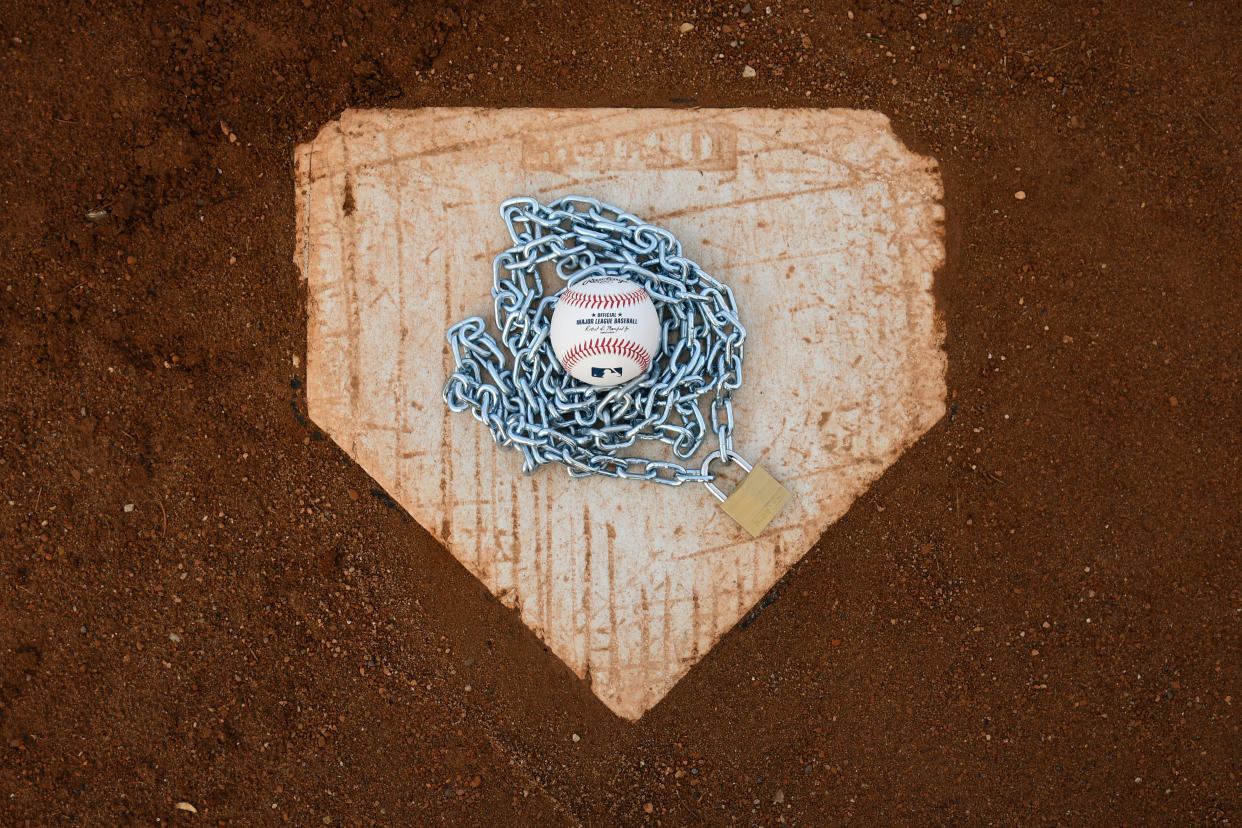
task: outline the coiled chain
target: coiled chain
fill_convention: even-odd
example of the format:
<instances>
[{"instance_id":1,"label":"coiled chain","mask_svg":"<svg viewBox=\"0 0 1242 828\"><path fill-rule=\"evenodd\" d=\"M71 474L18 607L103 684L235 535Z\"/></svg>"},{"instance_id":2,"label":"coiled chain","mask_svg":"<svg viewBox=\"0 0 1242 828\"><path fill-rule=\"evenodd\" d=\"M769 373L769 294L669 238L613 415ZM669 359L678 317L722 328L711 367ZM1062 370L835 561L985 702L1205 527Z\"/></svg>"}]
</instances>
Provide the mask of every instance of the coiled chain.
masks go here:
<instances>
[{"instance_id":1,"label":"coiled chain","mask_svg":"<svg viewBox=\"0 0 1242 828\"><path fill-rule=\"evenodd\" d=\"M530 474L546 462L562 462L573 476L601 475L679 485L685 482L711 483L710 463L717 458L727 464L732 458L732 392L740 386L745 336L732 291L683 255L679 241L669 232L591 197L567 196L544 205L529 196L505 200L500 210L514 245L494 258L492 291L499 342L486 331L484 319L473 316L450 327L447 336L456 366L443 391L444 400L453 411L470 410L502 447L517 447L524 455L523 471ZM586 278L605 275L625 278L642 285L653 299L661 318L661 340L649 371L615 388L581 384L562 370L549 341L551 313L561 289ZM695 455L708 432L716 437L717 447L698 470L680 462L639 457L639 440L667 443L676 459L685 462ZM710 400L710 433L699 404ZM545 291L544 280L555 274L554 289Z\"/></svg>"}]
</instances>

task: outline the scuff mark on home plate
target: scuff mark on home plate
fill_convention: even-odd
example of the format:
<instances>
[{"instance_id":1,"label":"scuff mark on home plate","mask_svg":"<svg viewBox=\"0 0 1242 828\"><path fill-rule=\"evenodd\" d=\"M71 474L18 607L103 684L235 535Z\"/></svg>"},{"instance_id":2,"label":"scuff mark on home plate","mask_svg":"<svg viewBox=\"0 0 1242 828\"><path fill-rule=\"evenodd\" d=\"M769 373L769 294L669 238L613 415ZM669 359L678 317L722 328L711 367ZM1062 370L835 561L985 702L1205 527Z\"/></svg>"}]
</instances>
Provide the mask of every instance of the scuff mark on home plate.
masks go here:
<instances>
[{"instance_id":1,"label":"scuff mark on home plate","mask_svg":"<svg viewBox=\"0 0 1242 828\"><path fill-rule=\"evenodd\" d=\"M310 417L521 619L617 714L635 720L665 695L896 458L944 414L945 362L931 291L934 270L944 261L942 189L934 161L906 150L879 113L850 110L449 109L349 111L296 151L298 263L308 284L307 397ZM674 231L690 257L734 289L748 336L743 386L735 395L735 448L791 489L795 499L760 538L753 539L717 509L717 502L699 485L673 487L602 478L572 479L559 467L523 477L520 453L498 450L481 423L449 411L439 396L452 365L444 335L451 322L473 314L491 318L491 257L509 245L498 204L516 194L545 200L568 193L597 197Z\"/></svg>"}]
</instances>

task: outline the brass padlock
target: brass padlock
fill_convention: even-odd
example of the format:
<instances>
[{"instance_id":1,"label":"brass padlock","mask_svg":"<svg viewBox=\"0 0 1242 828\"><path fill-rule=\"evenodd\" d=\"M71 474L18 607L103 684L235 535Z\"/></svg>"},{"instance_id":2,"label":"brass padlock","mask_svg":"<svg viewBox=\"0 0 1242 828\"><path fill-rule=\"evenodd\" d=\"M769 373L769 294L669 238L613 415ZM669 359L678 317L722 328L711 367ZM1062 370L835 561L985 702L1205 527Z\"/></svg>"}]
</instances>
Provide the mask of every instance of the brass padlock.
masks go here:
<instances>
[{"instance_id":1,"label":"brass padlock","mask_svg":"<svg viewBox=\"0 0 1242 828\"><path fill-rule=\"evenodd\" d=\"M709 481L703 483L715 497L722 502L720 508L747 531L753 537L758 537L790 500L793 495L761 467L753 467L732 451L726 451L729 459L738 463L747 473L737 488L727 498L719 488ZM707 474L711 461L720 455L714 452L703 465L702 473Z\"/></svg>"}]
</instances>

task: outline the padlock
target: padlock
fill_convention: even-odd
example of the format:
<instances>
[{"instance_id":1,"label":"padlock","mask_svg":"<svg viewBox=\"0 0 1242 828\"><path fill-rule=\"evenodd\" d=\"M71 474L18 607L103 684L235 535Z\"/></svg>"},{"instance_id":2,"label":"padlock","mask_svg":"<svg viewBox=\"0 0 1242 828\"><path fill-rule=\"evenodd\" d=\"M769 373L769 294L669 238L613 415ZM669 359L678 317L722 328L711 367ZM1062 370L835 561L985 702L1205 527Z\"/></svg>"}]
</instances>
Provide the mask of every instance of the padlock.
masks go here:
<instances>
[{"instance_id":1,"label":"padlock","mask_svg":"<svg viewBox=\"0 0 1242 828\"><path fill-rule=\"evenodd\" d=\"M709 481L704 481L704 485L721 503L721 509L748 532L753 537L758 537L788 503L793 495L761 467L753 467L732 451L727 451L729 458L739 464L747 473L737 488L727 498L719 488ZM703 474L707 473L711 461L720 455L714 453L703 466Z\"/></svg>"}]
</instances>

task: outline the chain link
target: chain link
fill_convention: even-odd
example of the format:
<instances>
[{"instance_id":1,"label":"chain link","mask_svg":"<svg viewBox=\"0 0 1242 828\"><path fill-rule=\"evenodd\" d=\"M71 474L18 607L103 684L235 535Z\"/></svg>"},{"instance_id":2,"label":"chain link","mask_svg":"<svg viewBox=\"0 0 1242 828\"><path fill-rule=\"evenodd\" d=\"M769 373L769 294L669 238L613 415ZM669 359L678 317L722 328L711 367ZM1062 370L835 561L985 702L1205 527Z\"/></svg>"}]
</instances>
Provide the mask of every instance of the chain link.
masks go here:
<instances>
[{"instance_id":1,"label":"chain link","mask_svg":"<svg viewBox=\"0 0 1242 828\"><path fill-rule=\"evenodd\" d=\"M442 393L452 411L470 410L502 447L517 447L524 455L523 471L530 474L546 463L561 462L573 476L601 475L677 485L687 482L711 483L710 460L732 461L733 393L740 385L745 335L732 290L683 256L679 241L668 231L593 198L570 195L544 205L529 196L503 201L501 211L513 245L494 258L492 287L496 340L481 317L470 317L450 327L447 336L456 366ZM644 286L661 315L661 340L649 371L618 387L597 387L579 383L562 370L548 339L551 315L560 289L592 276L621 276ZM711 433L718 447L699 469L679 462L633 456L641 440L665 443L678 461L689 461ZM710 400L710 432L699 403ZM551 280L555 289L545 292L544 278Z\"/></svg>"}]
</instances>

